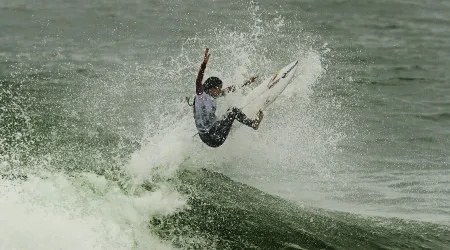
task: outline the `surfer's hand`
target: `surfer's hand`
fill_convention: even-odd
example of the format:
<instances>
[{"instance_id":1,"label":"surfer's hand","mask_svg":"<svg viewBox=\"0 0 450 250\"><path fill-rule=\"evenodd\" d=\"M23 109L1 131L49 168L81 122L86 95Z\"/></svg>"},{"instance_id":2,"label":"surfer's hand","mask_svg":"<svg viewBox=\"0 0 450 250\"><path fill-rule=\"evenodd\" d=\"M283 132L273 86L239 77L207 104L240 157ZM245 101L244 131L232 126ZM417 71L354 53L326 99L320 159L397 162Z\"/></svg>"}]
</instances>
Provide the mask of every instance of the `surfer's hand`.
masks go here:
<instances>
[{"instance_id":1,"label":"surfer's hand","mask_svg":"<svg viewBox=\"0 0 450 250\"><path fill-rule=\"evenodd\" d=\"M203 62L205 65L208 61L210 56L209 52L209 48L206 48Z\"/></svg>"},{"instance_id":2,"label":"surfer's hand","mask_svg":"<svg viewBox=\"0 0 450 250\"><path fill-rule=\"evenodd\" d=\"M264 115L262 111L260 110L257 114L257 118L254 120L252 125L253 129L257 130L259 127L260 123L263 118Z\"/></svg>"}]
</instances>

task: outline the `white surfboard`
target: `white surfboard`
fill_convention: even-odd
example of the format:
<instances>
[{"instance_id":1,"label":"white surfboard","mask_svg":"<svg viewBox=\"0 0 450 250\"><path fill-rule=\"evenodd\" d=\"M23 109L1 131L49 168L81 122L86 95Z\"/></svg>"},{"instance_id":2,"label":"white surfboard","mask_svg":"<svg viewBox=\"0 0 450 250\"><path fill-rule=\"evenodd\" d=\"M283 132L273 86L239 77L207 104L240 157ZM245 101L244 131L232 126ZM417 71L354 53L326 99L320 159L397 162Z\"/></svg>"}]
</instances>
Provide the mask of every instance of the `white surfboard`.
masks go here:
<instances>
[{"instance_id":1,"label":"white surfboard","mask_svg":"<svg viewBox=\"0 0 450 250\"><path fill-rule=\"evenodd\" d=\"M298 64L298 59L284 67L280 70L273 76L269 78L264 81L258 86L251 91L244 99L241 105L241 108L246 115L251 119L254 117L259 110L265 110L284 90L290 82L297 68Z\"/></svg>"}]
</instances>

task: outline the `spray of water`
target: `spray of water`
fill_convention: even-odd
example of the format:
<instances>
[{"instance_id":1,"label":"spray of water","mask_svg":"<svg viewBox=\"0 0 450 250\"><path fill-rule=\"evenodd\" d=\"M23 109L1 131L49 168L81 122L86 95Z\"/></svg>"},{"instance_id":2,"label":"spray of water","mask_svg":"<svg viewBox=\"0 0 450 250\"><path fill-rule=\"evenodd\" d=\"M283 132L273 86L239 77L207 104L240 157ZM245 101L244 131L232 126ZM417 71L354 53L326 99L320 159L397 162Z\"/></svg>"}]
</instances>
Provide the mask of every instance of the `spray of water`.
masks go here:
<instances>
[{"instance_id":1,"label":"spray of water","mask_svg":"<svg viewBox=\"0 0 450 250\"><path fill-rule=\"evenodd\" d=\"M300 29L297 36L283 37L287 30L291 33L293 24L279 16L267 20L265 11L260 9L256 3L252 3L247 10L250 17L248 28L241 30L235 30L229 27L213 27L203 35L198 35L185 41L178 57L171 59L181 65L171 80L185 87L186 96L194 93L194 80L204 47L210 47L212 55L204 77L216 76L224 80L225 86L242 83L249 76L257 75L262 79L272 76L275 71L296 58L300 64L292 82L279 98L267 111L259 131L254 131L236 122L235 127L224 145L217 149L212 149L202 145L199 138L193 138L200 143L189 144L190 149L189 154L191 164L222 172L239 180L256 186L268 192L299 200L306 197L300 195L306 188L311 192L327 181L333 181L336 164L333 157L336 153L338 142L346 136L340 132L340 124L325 119L325 114L330 112L330 106L339 104L321 103L314 94L317 84L326 72L326 67L322 65L322 54L329 51L312 49L310 36L304 37ZM218 114L225 112L230 106L237 105L244 92L238 91L218 101ZM192 120L191 113L182 119ZM194 79L189 82L184 79ZM199 58L195 62L192 58Z\"/></svg>"},{"instance_id":2,"label":"spray of water","mask_svg":"<svg viewBox=\"0 0 450 250\"><path fill-rule=\"evenodd\" d=\"M77 100L68 100L63 108L66 119L58 122L48 133L43 146L48 148L42 153L32 153L33 140L24 139L36 136L33 125L33 112L27 110L29 100L18 94L8 106L2 106L1 119L13 114L15 121L23 121L25 130L7 129L7 137L2 136L0 166L2 177L0 181L0 219L6 227L0 226L0 246L41 249L56 248L73 249L102 248L171 249L171 245L156 238L146 224L151 217L183 209L187 198L177 192L169 182L181 167L206 168L219 171L273 193L288 192L287 188L279 183L298 183L300 178L310 184L320 177L333 178L329 168L331 155L340 136L332 125L313 113L326 112L326 108L316 104L313 98L315 85L325 71L321 63L321 54L308 45L308 38L303 38L300 30L295 40L280 35L293 26L280 15L268 20L266 12L253 2L246 8L250 18L242 30L216 26L207 31L207 36L198 34L186 39L177 55L151 65L127 65L118 73L110 71L102 72L102 77L92 75L89 68L83 71L84 76L67 77L75 82L82 81ZM214 75L223 79L225 86L242 83L249 76L257 75L262 79L273 75L274 71L294 59L300 60L300 66L291 84L267 112L260 129L255 131L237 124L224 145L217 149L207 148L196 135L191 109L185 102L183 97L193 95L195 77L205 47L211 47L212 58L204 77ZM219 114L239 101L243 93L239 91L219 101ZM129 121L133 126L137 118L146 122L139 133L128 133L122 121ZM107 145L86 143L110 135L102 131L112 127L119 137L111 136ZM3 90L2 99L14 96ZM137 146L130 149L128 135ZM126 110L130 100L137 101L135 105ZM299 187L292 184L291 189L298 192ZM142 82L152 82L151 86L143 86ZM133 153L124 156L123 150ZM49 225L43 231L41 224ZM84 122L85 118L94 122Z\"/></svg>"}]
</instances>

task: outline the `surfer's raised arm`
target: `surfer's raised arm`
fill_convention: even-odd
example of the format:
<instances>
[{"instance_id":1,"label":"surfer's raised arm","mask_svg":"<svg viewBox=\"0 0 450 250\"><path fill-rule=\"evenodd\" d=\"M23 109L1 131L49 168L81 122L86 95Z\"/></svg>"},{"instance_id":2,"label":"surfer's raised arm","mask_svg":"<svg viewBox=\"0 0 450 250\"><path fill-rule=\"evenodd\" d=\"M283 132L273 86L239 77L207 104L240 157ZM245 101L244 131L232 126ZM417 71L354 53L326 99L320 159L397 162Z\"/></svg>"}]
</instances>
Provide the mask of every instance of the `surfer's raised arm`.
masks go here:
<instances>
[{"instance_id":1,"label":"surfer's raised arm","mask_svg":"<svg viewBox=\"0 0 450 250\"><path fill-rule=\"evenodd\" d=\"M202 82L204 74L205 69L210 56L209 52L209 48L206 48L204 58L199 71L196 81L196 91L197 95L201 95L203 92L203 87Z\"/></svg>"}]
</instances>

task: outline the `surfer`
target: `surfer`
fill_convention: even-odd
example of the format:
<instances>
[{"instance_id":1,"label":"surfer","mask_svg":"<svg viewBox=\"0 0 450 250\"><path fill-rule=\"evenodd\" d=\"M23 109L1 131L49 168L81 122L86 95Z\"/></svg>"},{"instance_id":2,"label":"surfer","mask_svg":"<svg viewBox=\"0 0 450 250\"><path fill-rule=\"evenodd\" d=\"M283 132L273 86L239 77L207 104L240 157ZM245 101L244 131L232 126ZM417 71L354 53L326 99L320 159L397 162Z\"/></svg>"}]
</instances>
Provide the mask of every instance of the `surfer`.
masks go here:
<instances>
[{"instance_id":1,"label":"surfer","mask_svg":"<svg viewBox=\"0 0 450 250\"><path fill-rule=\"evenodd\" d=\"M257 114L257 118L253 120L249 119L240 109L233 107L229 109L221 120L218 120L215 113L216 111L216 103L214 99L236 90L236 86L230 86L224 89L222 89L223 82L217 77L210 77L202 84L205 69L210 57L209 50L210 49L206 48L204 58L199 71L196 81L196 96L194 100L194 117L199 136L205 144L211 147L218 147L222 145L226 139L231 129L234 119L256 130L259 128L259 125L263 117L263 112L259 111ZM244 85L250 84L251 82L255 81L256 77L251 77Z\"/></svg>"}]
</instances>

